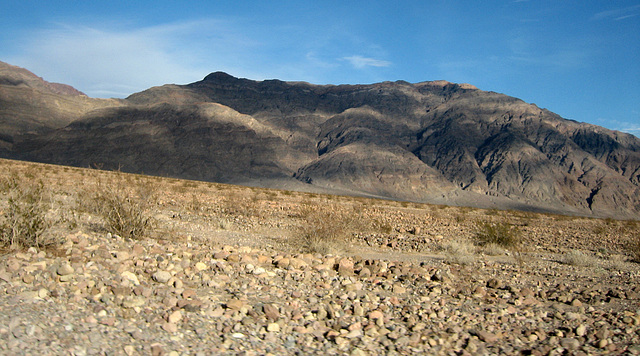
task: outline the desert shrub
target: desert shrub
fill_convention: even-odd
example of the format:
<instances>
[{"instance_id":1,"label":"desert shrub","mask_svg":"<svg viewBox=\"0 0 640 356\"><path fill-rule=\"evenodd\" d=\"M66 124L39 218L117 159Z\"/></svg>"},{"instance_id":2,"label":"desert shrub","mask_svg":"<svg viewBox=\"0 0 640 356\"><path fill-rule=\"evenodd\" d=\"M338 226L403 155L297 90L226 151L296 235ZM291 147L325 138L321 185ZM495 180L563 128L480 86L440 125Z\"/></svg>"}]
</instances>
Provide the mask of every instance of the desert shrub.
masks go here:
<instances>
[{"instance_id":1,"label":"desert shrub","mask_svg":"<svg viewBox=\"0 0 640 356\"><path fill-rule=\"evenodd\" d=\"M332 253L343 249L358 229L361 219L359 219L360 214L359 209L355 208L349 209L341 209L337 204L321 205L304 204L301 209L300 216L303 219L300 234L301 238L295 241L296 246L306 252L313 252L325 254Z\"/></svg>"},{"instance_id":2,"label":"desert shrub","mask_svg":"<svg viewBox=\"0 0 640 356\"><path fill-rule=\"evenodd\" d=\"M561 262L568 265L577 266L583 267L592 266L597 262L595 258L582 252L578 250L568 250L562 257Z\"/></svg>"},{"instance_id":3,"label":"desert shrub","mask_svg":"<svg viewBox=\"0 0 640 356\"><path fill-rule=\"evenodd\" d=\"M481 248L483 253L490 256L496 256L505 255L506 253L504 247L498 244L494 243L490 243L483 245Z\"/></svg>"},{"instance_id":4,"label":"desert shrub","mask_svg":"<svg viewBox=\"0 0 640 356\"><path fill-rule=\"evenodd\" d=\"M97 214L105 223L107 230L122 237L136 239L144 237L152 226L153 221L150 210L156 198L155 193L149 182L143 180L134 182L117 173L108 183L101 180L89 191L82 192L84 202L80 204L90 211Z\"/></svg>"},{"instance_id":5,"label":"desert shrub","mask_svg":"<svg viewBox=\"0 0 640 356\"><path fill-rule=\"evenodd\" d=\"M475 246L469 241L460 239L458 240L449 240L445 241L438 246L440 250L444 252L444 260L446 263L464 265L472 264L476 261L475 252Z\"/></svg>"},{"instance_id":6,"label":"desert shrub","mask_svg":"<svg viewBox=\"0 0 640 356\"><path fill-rule=\"evenodd\" d=\"M514 226L510 224L502 222L495 223L484 221L477 221L475 224L475 237L477 242L482 246L489 244L495 244L511 250L519 250L521 246L521 240L520 231Z\"/></svg>"},{"instance_id":7,"label":"desert shrub","mask_svg":"<svg viewBox=\"0 0 640 356\"><path fill-rule=\"evenodd\" d=\"M640 235L636 235L636 236L631 238L629 242L627 244L627 249L629 253L631 256L632 261L639 263L640 263Z\"/></svg>"},{"instance_id":8,"label":"desert shrub","mask_svg":"<svg viewBox=\"0 0 640 356\"><path fill-rule=\"evenodd\" d=\"M4 180L1 185L1 189L2 195L6 197L6 207L3 212L2 221L0 225L0 246L13 248L42 247L54 244L55 240L43 238L43 234L48 226L46 219L46 214L48 209L45 199L45 189L42 181L35 182L31 180L26 180L15 175Z\"/></svg>"}]
</instances>

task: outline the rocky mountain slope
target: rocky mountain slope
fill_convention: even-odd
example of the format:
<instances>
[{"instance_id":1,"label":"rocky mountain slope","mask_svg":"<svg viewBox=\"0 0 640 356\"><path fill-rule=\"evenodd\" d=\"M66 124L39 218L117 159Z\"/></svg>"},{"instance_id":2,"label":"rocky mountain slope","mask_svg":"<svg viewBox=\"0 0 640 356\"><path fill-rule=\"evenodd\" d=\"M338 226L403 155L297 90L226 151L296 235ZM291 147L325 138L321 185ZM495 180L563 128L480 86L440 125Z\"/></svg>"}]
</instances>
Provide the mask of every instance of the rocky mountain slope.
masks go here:
<instances>
[{"instance_id":1,"label":"rocky mountain slope","mask_svg":"<svg viewBox=\"0 0 640 356\"><path fill-rule=\"evenodd\" d=\"M30 113L32 120L45 127L34 135L24 135L25 129L2 129L5 142L1 153L4 157L80 166L98 165L127 171L213 181L304 190L315 190L416 201L503 208L531 209L599 216L640 217L640 140L634 136L564 119L553 113L509 96L480 90L470 85L438 81L413 84L401 81L362 85L322 85L274 80L254 81L215 72L195 84L155 87L120 101L104 101L81 97L89 105L73 107L74 114L59 114L68 121L52 125L42 119L50 113L58 114L57 107L43 98L54 97L58 100L72 100L76 97L31 85L21 98L33 98L37 105L25 106L18 100L6 102ZM2 111L2 121L19 125L14 112ZM6 92L18 90L16 85L4 80L1 88Z\"/></svg>"}]
</instances>

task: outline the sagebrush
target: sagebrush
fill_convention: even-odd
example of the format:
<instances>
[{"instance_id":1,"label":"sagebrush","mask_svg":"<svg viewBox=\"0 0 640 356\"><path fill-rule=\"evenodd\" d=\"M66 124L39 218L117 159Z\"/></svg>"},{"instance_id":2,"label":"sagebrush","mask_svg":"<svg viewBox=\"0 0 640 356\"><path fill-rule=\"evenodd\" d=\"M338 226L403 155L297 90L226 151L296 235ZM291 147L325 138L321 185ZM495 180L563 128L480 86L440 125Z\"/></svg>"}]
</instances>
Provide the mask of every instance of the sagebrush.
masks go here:
<instances>
[{"instance_id":1,"label":"sagebrush","mask_svg":"<svg viewBox=\"0 0 640 356\"><path fill-rule=\"evenodd\" d=\"M512 250L519 250L521 247L521 235L519 230L516 226L503 222L499 222L477 221L475 225L475 236L477 241L481 246L493 244Z\"/></svg>"},{"instance_id":2,"label":"sagebrush","mask_svg":"<svg viewBox=\"0 0 640 356\"><path fill-rule=\"evenodd\" d=\"M1 191L6 200L6 206L3 210L2 219L0 226L0 246L13 248L43 247L56 243L52 239L43 239L43 234L48 226L46 215L48 208L45 197L45 188L43 182L30 179L21 178L16 175L12 175L2 181Z\"/></svg>"},{"instance_id":3,"label":"sagebrush","mask_svg":"<svg viewBox=\"0 0 640 356\"><path fill-rule=\"evenodd\" d=\"M361 222L359 209L354 207L351 209L341 209L336 205L331 204L319 206L314 204L304 204L301 210L300 215L303 220L300 233L301 235L300 239L296 239L297 248L298 247L306 252L331 253L344 249L352 238L354 233L360 229Z\"/></svg>"},{"instance_id":4,"label":"sagebrush","mask_svg":"<svg viewBox=\"0 0 640 356\"><path fill-rule=\"evenodd\" d=\"M150 210L157 198L150 182L144 180L134 182L119 174L113 176L109 182L101 181L89 191L83 192L82 196L86 199L83 205L91 211L101 217L109 231L124 238L140 239L144 237L153 225L153 221Z\"/></svg>"}]
</instances>

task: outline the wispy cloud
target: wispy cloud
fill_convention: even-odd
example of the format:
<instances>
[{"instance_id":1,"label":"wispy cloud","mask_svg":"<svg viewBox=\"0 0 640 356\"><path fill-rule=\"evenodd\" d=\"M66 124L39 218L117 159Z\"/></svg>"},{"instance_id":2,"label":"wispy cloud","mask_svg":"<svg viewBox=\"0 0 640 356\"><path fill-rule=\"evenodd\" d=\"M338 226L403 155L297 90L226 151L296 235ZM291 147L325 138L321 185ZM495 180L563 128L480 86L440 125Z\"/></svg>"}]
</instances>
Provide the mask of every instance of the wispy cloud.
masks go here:
<instances>
[{"instance_id":1,"label":"wispy cloud","mask_svg":"<svg viewBox=\"0 0 640 356\"><path fill-rule=\"evenodd\" d=\"M258 44L229 29L225 23L212 20L173 23L141 28L129 29L106 28L65 24L57 24L51 28L36 30L25 36L22 52L7 59L10 63L26 67L49 81L61 81L72 85L92 96L105 97L122 97L151 86L169 83L182 83L200 80L212 70L232 71L238 57L248 56Z\"/></svg>"},{"instance_id":2,"label":"wispy cloud","mask_svg":"<svg viewBox=\"0 0 640 356\"><path fill-rule=\"evenodd\" d=\"M596 20L609 19L617 20L618 21L637 16L640 12L640 5L636 5L632 6L604 11L595 14L592 19Z\"/></svg>"},{"instance_id":3,"label":"wispy cloud","mask_svg":"<svg viewBox=\"0 0 640 356\"><path fill-rule=\"evenodd\" d=\"M358 55L346 57L341 58L348 61L354 68L361 69L367 67L389 67L392 63L388 61L371 58L365 57Z\"/></svg>"}]
</instances>

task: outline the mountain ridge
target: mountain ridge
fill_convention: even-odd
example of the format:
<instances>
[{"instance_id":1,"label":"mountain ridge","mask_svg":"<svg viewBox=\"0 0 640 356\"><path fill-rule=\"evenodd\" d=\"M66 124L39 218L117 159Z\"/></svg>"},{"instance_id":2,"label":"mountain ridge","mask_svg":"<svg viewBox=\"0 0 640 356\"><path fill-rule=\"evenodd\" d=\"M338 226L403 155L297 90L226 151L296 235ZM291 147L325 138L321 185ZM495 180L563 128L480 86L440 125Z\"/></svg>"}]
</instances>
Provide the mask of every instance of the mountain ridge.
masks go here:
<instances>
[{"instance_id":1,"label":"mountain ridge","mask_svg":"<svg viewBox=\"0 0 640 356\"><path fill-rule=\"evenodd\" d=\"M185 85L170 84L145 90L121 100L100 102L68 119L67 125L49 126L33 135L14 129L0 152L4 157L83 166L99 163L108 168L121 168L127 171L229 183L358 194L413 201L500 208L512 208L585 215L639 218L640 212L640 140L632 135L566 119L547 110L503 94L479 90L471 85L438 81L411 83L402 81L367 84L320 85L276 80L254 81L214 71L200 81ZM46 101L40 111L53 110ZM47 92L65 99L70 95ZM12 85L4 83L0 87L5 90Z\"/></svg>"}]
</instances>

